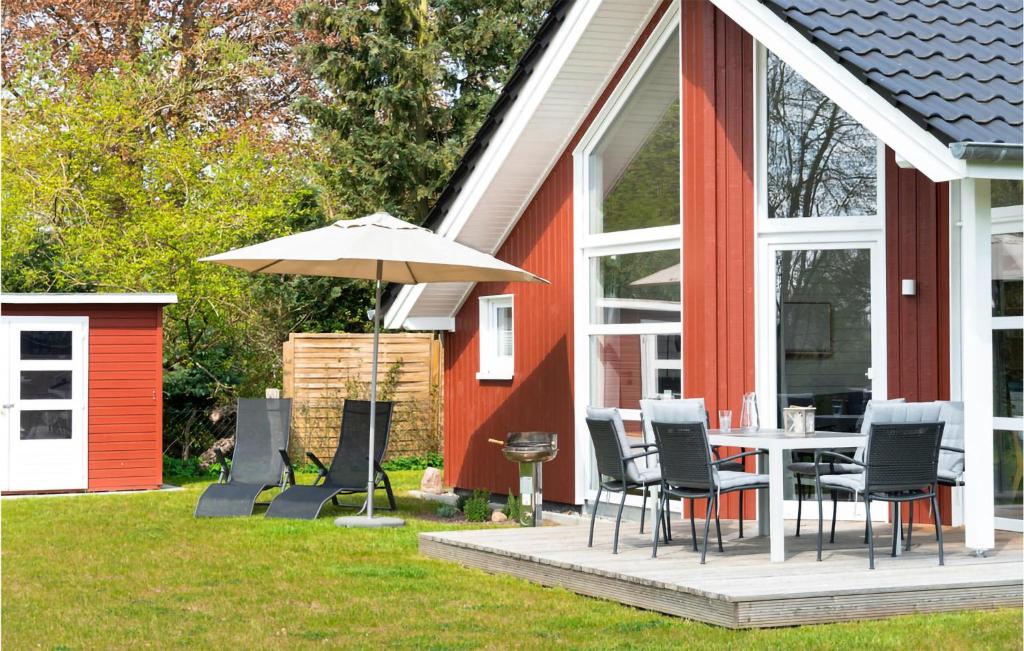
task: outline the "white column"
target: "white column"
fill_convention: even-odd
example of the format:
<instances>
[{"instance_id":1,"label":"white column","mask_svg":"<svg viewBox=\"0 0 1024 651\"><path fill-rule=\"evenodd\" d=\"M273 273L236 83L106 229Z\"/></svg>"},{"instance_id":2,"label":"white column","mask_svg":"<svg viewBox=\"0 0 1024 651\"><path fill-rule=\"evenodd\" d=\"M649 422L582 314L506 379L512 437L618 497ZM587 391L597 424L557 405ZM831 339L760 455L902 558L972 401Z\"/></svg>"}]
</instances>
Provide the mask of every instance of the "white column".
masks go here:
<instances>
[{"instance_id":1,"label":"white column","mask_svg":"<svg viewBox=\"0 0 1024 651\"><path fill-rule=\"evenodd\" d=\"M991 262L991 228L990 183L987 179L968 179L960 181L959 203L961 256L960 260L961 306L960 314L962 398L965 406L965 506L964 511L965 543L968 548L981 551L994 548L993 421L993 384Z\"/></svg>"}]
</instances>

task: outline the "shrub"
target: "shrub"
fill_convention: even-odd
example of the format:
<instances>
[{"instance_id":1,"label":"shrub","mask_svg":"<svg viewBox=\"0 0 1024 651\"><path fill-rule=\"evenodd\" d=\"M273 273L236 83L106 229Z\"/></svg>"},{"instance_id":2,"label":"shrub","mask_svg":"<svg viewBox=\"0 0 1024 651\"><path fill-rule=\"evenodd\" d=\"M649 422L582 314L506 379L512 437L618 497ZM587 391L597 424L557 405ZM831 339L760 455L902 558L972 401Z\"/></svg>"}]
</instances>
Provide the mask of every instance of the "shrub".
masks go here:
<instances>
[{"instance_id":1,"label":"shrub","mask_svg":"<svg viewBox=\"0 0 1024 651\"><path fill-rule=\"evenodd\" d=\"M464 500L464 505L462 510L467 520L471 522L485 522L489 520L491 512L489 503L490 499L490 493L486 491L475 491L469 498Z\"/></svg>"},{"instance_id":2,"label":"shrub","mask_svg":"<svg viewBox=\"0 0 1024 651\"><path fill-rule=\"evenodd\" d=\"M506 504L502 511L508 518L510 521L517 522L520 520L521 514L521 502L520 498L514 495L510 489Z\"/></svg>"},{"instance_id":3,"label":"shrub","mask_svg":"<svg viewBox=\"0 0 1024 651\"><path fill-rule=\"evenodd\" d=\"M455 506L448 504L442 504L437 507L436 513L440 518L450 519L455 518L459 514L459 510Z\"/></svg>"},{"instance_id":4,"label":"shrub","mask_svg":"<svg viewBox=\"0 0 1024 651\"><path fill-rule=\"evenodd\" d=\"M208 470L203 470L199 465L199 460L196 456L183 460L179 458L165 455L163 457L163 473L165 477L174 477L194 479L209 478L214 478L218 476L220 472L220 463L213 463Z\"/></svg>"},{"instance_id":5,"label":"shrub","mask_svg":"<svg viewBox=\"0 0 1024 651\"><path fill-rule=\"evenodd\" d=\"M428 467L443 468L443 455L436 453L431 453L421 456L406 456L387 460L382 465L383 469L387 471L412 470L423 470Z\"/></svg>"}]
</instances>

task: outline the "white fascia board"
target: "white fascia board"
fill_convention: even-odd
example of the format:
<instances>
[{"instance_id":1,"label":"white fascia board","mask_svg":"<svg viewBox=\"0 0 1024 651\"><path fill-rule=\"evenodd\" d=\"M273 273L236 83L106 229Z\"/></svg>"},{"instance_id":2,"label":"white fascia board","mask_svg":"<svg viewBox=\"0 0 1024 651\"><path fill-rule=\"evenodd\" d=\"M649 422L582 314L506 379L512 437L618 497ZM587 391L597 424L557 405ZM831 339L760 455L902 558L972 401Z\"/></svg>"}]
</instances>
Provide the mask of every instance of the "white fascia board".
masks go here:
<instances>
[{"instance_id":1,"label":"white fascia board","mask_svg":"<svg viewBox=\"0 0 1024 651\"><path fill-rule=\"evenodd\" d=\"M1024 179L1024 167L1019 161L1009 162L968 161L966 164L966 177L973 178L1001 179L1010 180L1020 180Z\"/></svg>"},{"instance_id":2,"label":"white fascia board","mask_svg":"<svg viewBox=\"0 0 1024 651\"><path fill-rule=\"evenodd\" d=\"M424 285L403 285L387 310L384 315L382 326L386 329L396 329L401 328L403 323L408 316L413 306L423 291Z\"/></svg>"},{"instance_id":3,"label":"white fascia board","mask_svg":"<svg viewBox=\"0 0 1024 651\"><path fill-rule=\"evenodd\" d=\"M916 123L806 38L796 29L784 21L758 0L710 0L713 4L751 35L891 148L910 166L919 170L933 181L940 182L965 178L968 174L966 162L953 157L947 146Z\"/></svg>"},{"instance_id":4,"label":"white fascia board","mask_svg":"<svg viewBox=\"0 0 1024 651\"><path fill-rule=\"evenodd\" d=\"M591 0L575 3L565 18L565 23L560 29L559 33L520 91L515 109L510 111L491 139L491 146L484 151L473 173L453 202L448 215L436 232L454 240L471 216L487 189L490 180L495 176L526 128L589 24L604 0Z\"/></svg>"},{"instance_id":5,"label":"white fascia board","mask_svg":"<svg viewBox=\"0 0 1024 651\"><path fill-rule=\"evenodd\" d=\"M11 304L32 304L36 305L67 304L157 304L165 305L176 304L178 300L176 294L170 293L16 293L0 294L0 303Z\"/></svg>"},{"instance_id":6,"label":"white fascia board","mask_svg":"<svg viewBox=\"0 0 1024 651\"><path fill-rule=\"evenodd\" d=\"M455 317L411 317L404 320L403 327L408 330L442 331L446 331L450 332L455 330Z\"/></svg>"}]
</instances>

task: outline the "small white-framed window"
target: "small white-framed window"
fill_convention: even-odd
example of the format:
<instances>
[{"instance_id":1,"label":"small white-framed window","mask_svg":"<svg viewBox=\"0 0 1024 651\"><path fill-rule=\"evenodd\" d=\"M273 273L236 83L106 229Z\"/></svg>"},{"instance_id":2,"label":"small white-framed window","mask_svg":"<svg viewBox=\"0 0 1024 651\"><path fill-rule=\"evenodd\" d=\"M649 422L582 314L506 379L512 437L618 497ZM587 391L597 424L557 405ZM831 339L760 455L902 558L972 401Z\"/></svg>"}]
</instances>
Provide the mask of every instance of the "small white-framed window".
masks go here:
<instances>
[{"instance_id":1,"label":"small white-framed window","mask_svg":"<svg viewBox=\"0 0 1024 651\"><path fill-rule=\"evenodd\" d=\"M513 295L508 295L483 296L479 300L480 339L480 363L477 378L483 380L507 380L513 378L514 364L514 336Z\"/></svg>"}]
</instances>

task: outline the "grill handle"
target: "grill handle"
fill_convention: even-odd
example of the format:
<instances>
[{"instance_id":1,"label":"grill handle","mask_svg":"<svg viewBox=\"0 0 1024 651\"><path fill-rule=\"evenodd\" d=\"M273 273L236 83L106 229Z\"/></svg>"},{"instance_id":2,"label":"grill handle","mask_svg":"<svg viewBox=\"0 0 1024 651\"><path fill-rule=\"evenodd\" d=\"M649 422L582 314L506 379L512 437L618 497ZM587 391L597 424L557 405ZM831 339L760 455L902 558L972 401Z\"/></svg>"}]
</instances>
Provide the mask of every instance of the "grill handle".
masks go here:
<instances>
[{"instance_id":1,"label":"grill handle","mask_svg":"<svg viewBox=\"0 0 1024 651\"><path fill-rule=\"evenodd\" d=\"M506 445L504 441L498 440L492 438L488 438L488 442L491 443L502 446Z\"/></svg>"}]
</instances>

